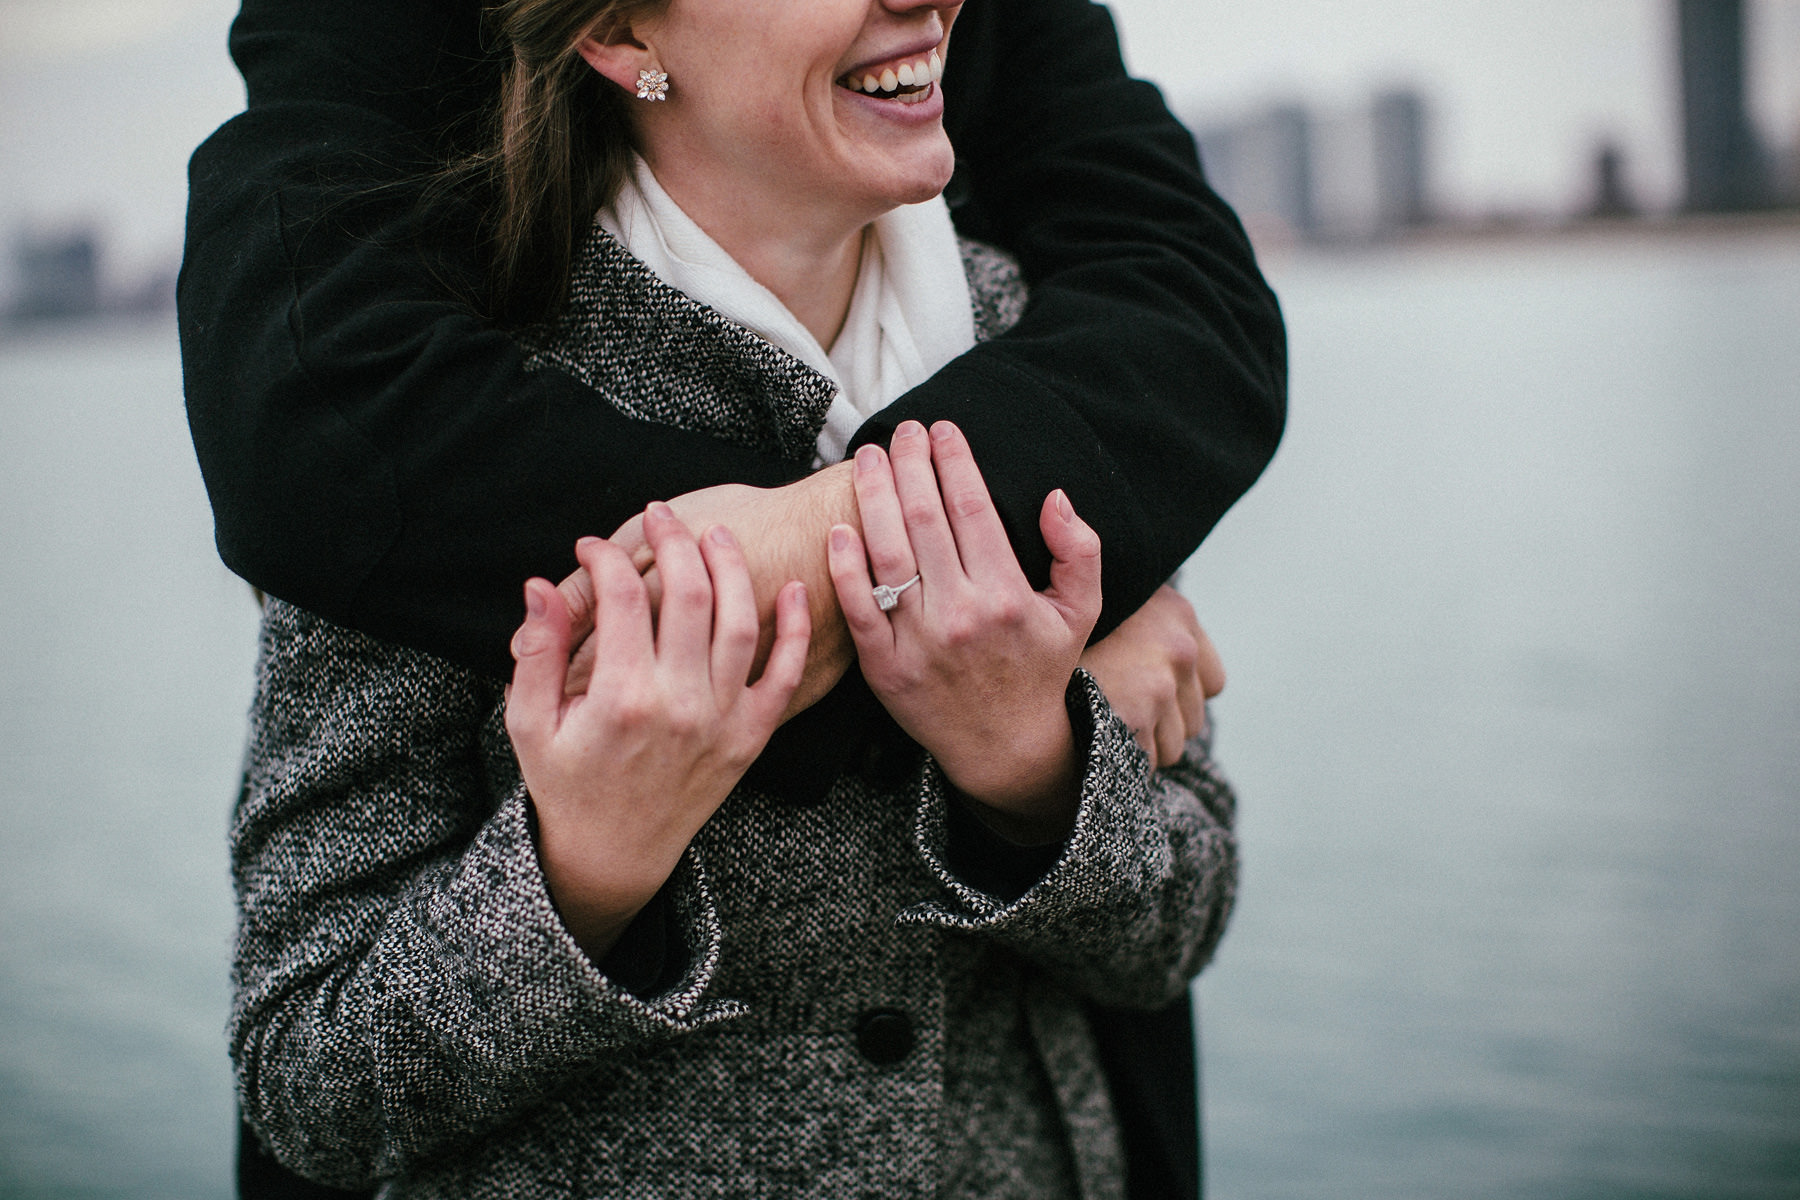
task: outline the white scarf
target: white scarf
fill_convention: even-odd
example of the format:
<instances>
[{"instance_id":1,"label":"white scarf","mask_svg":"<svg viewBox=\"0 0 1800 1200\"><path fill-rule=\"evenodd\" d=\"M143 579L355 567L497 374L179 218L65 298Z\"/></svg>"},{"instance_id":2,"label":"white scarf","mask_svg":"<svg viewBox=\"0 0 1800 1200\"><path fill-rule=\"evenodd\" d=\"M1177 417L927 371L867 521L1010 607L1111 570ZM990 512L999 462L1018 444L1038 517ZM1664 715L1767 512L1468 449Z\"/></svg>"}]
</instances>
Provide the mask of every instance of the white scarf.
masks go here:
<instances>
[{"instance_id":1,"label":"white scarf","mask_svg":"<svg viewBox=\"0 0 1800 1200\"><path fill-rule=\"evenodd\" d=\"M841 461L852 436L865 420L974 345L974 330L968 286L954 229L942 198L895 209L874 221L865 233L859 273L844 326L829 352L772 292L755 280L672 200L640 157L613 205L599 212L601 226L664 282L755 333L838 385L817 442L818 465Z\"/></svg>"}]
</instances>

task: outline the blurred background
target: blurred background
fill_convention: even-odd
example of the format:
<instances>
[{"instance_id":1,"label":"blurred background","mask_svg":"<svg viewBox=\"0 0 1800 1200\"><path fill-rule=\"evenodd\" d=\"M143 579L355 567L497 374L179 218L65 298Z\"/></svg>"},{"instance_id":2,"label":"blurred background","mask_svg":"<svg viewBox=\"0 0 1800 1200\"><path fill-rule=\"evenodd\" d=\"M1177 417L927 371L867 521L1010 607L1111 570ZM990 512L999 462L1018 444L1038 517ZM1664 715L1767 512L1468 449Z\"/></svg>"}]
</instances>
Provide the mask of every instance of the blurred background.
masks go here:
<instances>
[{"instance_id":1,"label":"blurred background","mask_svg":"<svg viewBox=\"0 0 1800 1200\"><path fill-rule=\"evenodd\" d=\"M1131 67L1157 83L1201 139L1210 177L1242 211L1290 319L1293 415L1276 464L1188 566L1183 583L1231 668L1218 745L1241 790L1244 889L1231 933L1200 985L1209 1193L1219 1200L1310 1197L1800 1198L1800 215L1800 2L1789 0L1117 1ZM233 1104L223 1042L231 913L224 844L248 698L256 615L248 590L219 565L183 419L172 311L187 153L243 100L223 45L231 0L0 0L0 959L0 1198L220 1198L228 1196Z\"/></svg>"}]
</instances>

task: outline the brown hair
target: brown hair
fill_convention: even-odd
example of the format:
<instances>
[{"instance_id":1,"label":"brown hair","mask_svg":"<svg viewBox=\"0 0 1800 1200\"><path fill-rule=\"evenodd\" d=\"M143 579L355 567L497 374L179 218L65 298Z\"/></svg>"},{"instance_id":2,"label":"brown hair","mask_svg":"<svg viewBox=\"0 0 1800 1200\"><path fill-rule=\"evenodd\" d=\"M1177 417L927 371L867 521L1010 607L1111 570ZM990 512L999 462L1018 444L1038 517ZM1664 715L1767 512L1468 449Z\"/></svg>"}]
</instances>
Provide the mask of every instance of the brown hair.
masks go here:
<instances>
[{"instance_id":1,"label":"brown hair","mask_svg":"<svg viewBox=\"0 0 1800 1200\"><path fill-rule=\"evenodd\" d=\"M633 19L662 8L668 0L504 0L484 12L489 35L508 56L486 146L450 171L451 178L484 184L487 197L487 265L483 306L492 320L514 328L549 318L563 302L576 251L598 208L612 200L629 173L633 146L625 93L590 67L575 48L588 33L622 29Z\"/></svg>"}]
</instances>

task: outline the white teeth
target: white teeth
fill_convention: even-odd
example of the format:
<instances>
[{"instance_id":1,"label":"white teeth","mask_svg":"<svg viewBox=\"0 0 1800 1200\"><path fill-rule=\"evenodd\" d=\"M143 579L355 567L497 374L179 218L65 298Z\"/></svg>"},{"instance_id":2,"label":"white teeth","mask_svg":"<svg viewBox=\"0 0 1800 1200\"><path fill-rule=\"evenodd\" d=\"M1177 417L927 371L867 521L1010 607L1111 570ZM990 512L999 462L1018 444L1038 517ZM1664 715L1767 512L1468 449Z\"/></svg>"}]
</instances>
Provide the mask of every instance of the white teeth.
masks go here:
<instances>
[{"instance_id":1,"label":"white teeth","mask_svg":"<svg viewBox=\"0 0 1800 1200\"><path fill-rule=\"evenodd\" d=\"M927 60L885 68L878 74L871 72L857 78L846 78L843 82L848 88L871 94L891 93L903 88L925 89L941 80L944 69L943 58L935 50ZM909 93L899 99L912 99L917 93Z\"/></svg>"}]
</instances>

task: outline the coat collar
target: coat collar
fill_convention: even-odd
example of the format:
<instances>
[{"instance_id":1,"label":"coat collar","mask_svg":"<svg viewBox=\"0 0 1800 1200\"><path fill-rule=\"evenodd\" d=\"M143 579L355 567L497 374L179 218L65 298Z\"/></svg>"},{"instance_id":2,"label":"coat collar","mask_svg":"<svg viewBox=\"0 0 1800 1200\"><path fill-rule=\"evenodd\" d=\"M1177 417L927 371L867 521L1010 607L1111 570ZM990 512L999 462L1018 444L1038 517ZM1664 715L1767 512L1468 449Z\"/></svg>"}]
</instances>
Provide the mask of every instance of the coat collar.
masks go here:
<instances>
[{"instance_id":1,"label":"coat collar","mask_svg":"<svg viewBox=\"0 0 1800 1200\"><path fill-rule=\"evenodd\" d=\"M626 415L706 433L810 467L817 438L836 390L831 380L719 313L666 284L596 223L579 251L568 298L560 316L521 335L535 366L554 366L584 381Z\"/></svg>"}]
</instances>

